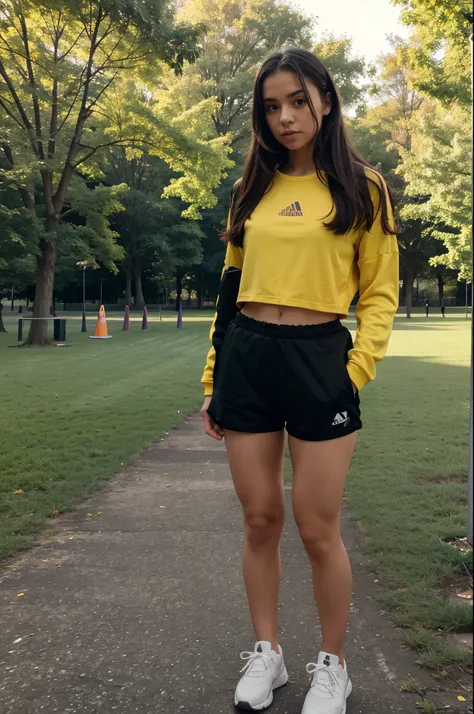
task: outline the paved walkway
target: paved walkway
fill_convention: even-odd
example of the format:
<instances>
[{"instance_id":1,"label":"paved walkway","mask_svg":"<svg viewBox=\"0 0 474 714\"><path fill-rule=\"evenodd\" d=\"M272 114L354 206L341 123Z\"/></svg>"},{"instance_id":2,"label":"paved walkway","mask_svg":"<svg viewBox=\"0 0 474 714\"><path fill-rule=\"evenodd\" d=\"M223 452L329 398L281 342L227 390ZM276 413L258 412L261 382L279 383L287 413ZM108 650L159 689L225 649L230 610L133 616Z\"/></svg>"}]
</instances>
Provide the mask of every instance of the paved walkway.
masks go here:
<instances>
[{"instance_id":1,"label":"paved walkway","mask_svg":"<svg viewBox=\"0 0 474 714\"><path fill-rule=\"evenodd\" d=\"M54 528L39 546L0 573L0 711L4 714L68 713L93 714L232 714L233 692L240 666L239 652L254 646L240 569L241 511L232 487L223 447L203 436L199 418L192 418L138 458L132 472L115 477L105 490L53 524ZM401 640L376 601L377 588L360 551L355 525L344 515L345 540L353 563L356 585L347 652L354 688L347 714L408 714L415 711L416 696L400 693L399 683L411 674L428 683L430 676L417 670L414 655L402 649ZM318 633L309 567L291 515L291 498L287 490L289 516L282 544L284 567L281 601L281 639L290 676L289 686L278 692L271 710L275 714L300 714L309 679L304 665L317 656ZM456 707L455 698L450 713L468 711Z\"/></svg>"}]
</instances>

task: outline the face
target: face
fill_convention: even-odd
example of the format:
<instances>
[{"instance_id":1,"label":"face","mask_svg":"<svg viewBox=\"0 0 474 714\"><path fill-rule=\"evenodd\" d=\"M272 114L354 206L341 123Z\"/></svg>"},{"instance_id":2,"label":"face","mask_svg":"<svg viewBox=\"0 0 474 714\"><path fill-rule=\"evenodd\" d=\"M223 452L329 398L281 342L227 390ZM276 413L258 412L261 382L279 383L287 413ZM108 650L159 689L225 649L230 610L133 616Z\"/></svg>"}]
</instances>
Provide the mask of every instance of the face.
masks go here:
<instances>
[{"instance_id":1,"label":"face","mask_svg":"<svg viewBox=\"0 0 474 714\"><path fill-rule=\"evenodd\" d=\"M274 137L289 150L297 150L313 144L324 116L328 115L331 109L330 94L322 97L318 88L306 78L306 84L317 118L316 122L297 76L291 71L279 71L266 78L263 85L263 96L267 123Z\"/></svg>"}]
</instances>

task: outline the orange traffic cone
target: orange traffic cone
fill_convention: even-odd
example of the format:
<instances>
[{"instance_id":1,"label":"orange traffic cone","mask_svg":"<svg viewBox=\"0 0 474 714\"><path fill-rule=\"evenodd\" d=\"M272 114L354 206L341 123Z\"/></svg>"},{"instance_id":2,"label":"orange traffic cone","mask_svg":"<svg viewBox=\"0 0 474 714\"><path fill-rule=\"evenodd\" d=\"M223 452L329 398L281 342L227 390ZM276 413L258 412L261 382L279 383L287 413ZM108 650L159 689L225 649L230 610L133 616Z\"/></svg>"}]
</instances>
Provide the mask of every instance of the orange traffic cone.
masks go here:
<instances>
[{"instance_id":1,"label":"orange traffic cone","mask_svg":"<svg viewBox=\"0 0 474 714\"><path fill-rule=\"evenodd\" d=\"M89 336L90 339L108 339L112 337L108 335L107 325L106 318L105 310L103 305L101 305L96 325L95 332L93 336Z\"/></svg>"}]
</instances>

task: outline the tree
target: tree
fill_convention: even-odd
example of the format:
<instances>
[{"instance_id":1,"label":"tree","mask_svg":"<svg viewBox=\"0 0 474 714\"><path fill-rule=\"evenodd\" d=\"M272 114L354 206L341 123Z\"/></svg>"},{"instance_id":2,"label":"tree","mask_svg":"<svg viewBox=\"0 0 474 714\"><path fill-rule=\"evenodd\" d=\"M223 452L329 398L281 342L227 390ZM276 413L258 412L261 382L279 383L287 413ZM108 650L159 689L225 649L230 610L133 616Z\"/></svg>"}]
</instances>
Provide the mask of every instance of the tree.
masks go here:
<instances>
[{"instance_id":1,"label":"tree","mask_svg":"<svg viewBox=\"0 0 474 714\"><path fill-rule=\"evenodd\" d=\"M437 225L422 219L408 219L403 222L403 227L398 239L400 258L400 269L405 296L406 318L411 319L413 299L413 285L415 280L425 275L428 269L430 259L439 250L433 237Z\"/></svg>"},{"instance_id":2,"label":"tree","mask_svg":"<svg viewBox=\"0 0 474 714\"><path fill-rule=\"evenodd\" d=\"M416 28L410 44L408 56L413 84L426 95L433 98L427 108L421 107L412 123L413 146L405 147L402 153L403 163L399 170L408 183L407 194L412 196L418 192L430 198L421 204L408 203L403 212L404 217L415 219L434 214L443 227L435 233L447 249L443 254L432 258L431 264L445 265L458 271L461 278L472 279L472 251L470 217L471 193L471 120L470 115L471 93L471 53L469 45L472 37L472 6L465 0L447 0L439 4L433 0L395 0L396 4L404 5L403 20Z\"/></svg>"},{"instance_id":3,"label":"tree","mask_svg":"<svg viewBox=\"0 0 474 714\"><path fill-rule=\"evenodd\" d=\"M34 317L47 317L51 300L57 251L58 230L73 177L79 169L83 171L92 156L104 146L128 142L130 135L112 136L96 130L93 121L117 78L127 71L139 74L143 65L148 69L162 60L180 72L185 60L192 61L196 58L198 30L186 24L176 24L169 4L162 0L64 0L59 7L55 0L1 0L0 5L0 104L3 114L0 124L0 140L8 165L8 182L17 188L25 208L33 215L39 234L36 262L36 286ZM45 344L47 340L47 327L44 320L32 321L28 343ZM94 243L101 239L96 234Z\"/></svg>"},{"instance_id":4,"label":"tree","mask_svg":"<svg viewBox=\"0 0 474 714\"><path fill-rule=\"evenodd\" d=\"M34 259L32 253L37 242L36 227L29 213L21 204L17 192L4 186L0 188L0 295L15 286L19 290L34 281ZM0 171L2 166L2 162L0 158Z\"/></svg>"},{"instance_id":5,"label":"tree","mask_svg":"<svg viewBox=\"0 0 474 714\"><path fill-rule=\"evenodd\" d=\"M209 31L203 41L202 54L195 64L186 68L182 77L167 83L170 94L170 103L176 112L188 109L202 99L217 99L218 106L212 117L216 134L220 136L232 133L232 146L240 148L250 135L249 117L253 83L256 70L267 54L286 45L296 45L310 49L313 36L312 19L286 2L279 0L184 0L179 17L185 17L196 23L205 23Z\"/></svg>"},{"instance_id":6,"label":"tree","mask_svg":"<svg viewBox=\"0 0 474 714\"><path fill-rule=\"evenodd\" d=\"M188 277L188 286L197 292L198 307L201 307L203 298L215 300L218 293L221 273L225 251L225 246L217 237L217 233L224 228L226 223L231 187L242 174L240 162L229 172L229 177L216 191L218 200L216 206L212 209L205 211L199 224L203 235L201 243L203 252L202 260L198 265L190 266L187 271ZM233 156L239 157L236 151Z\"/></svg>"},{"instance_id":7,"label":"tree","mask_svg":"<svg viewBox=\"0 0 474 714\"><path fill-rule=\"evenodd\" d=\"M364 59L353 55L353 44L351 39L347 37L337 37L333 34L327 34L313 46L313 52L325 65L329 70L334 78L342 101L343 109L360 109L365 99L366 87L364 82L369 77L369 70Z\"/></svg>"},{"instance_id":8,"label":"tree","mask_svg":"<svg viewBox=\"0 0 474 714\"><path fill-rule=\"evenodd\" d=\"M435 215L439 225L434 234L446 246L446 252L432 258L432 264L441 264L458 271L461 279L472 280L471 217L471 137L469 113L459 104L449 108L437 104L429 107L429 111L416 113L411 131L412 140L410 149L402 149L403 164L398 169L408 183L406 191L408 196L424 195L429 199L422 203L407 203L402 212L402 216L412 219L425 219Z\"/></svg>"},{"instance_id":9,"label":"tree","mask_svg":"<svg viewBox=\"0 0 474 714\"><path fill-rule=\"evenodd\" d=\"M425 101L414 87L411 81L408 59L408 43L393 35L389 40L392 52L381 57L376 85L371 93L381 102L376 106L371 108L353 124L353 137L360 152L384 172L393 192L397 203L403 207L399 213L402 218L401 229L398 239L400 254L401 275L405 297L407 319L412 316L413 282L427 270L429 259L435 254L437 242L432 239L438 227L438 219L426 210L423 216L411 214L407 207L426 205L427 197L416 192L412 195L407 194L408 187L407 180L398 173L403 153L411 149L414 119Z\"/></svg>"},{"instance_id":10,"label":"tree","mask_svg":"<svg viewBox=\"0 0 474 714\"><path fill-rule=\"evenodd\" d=\"M182 268L187 265L200 262L202 257L201 244L202 233L197 222L182 217L183 208L177 200L155 198L161 194L164 184L159 162L150 162L150 157L142 155L134 167L129 167L134 188L128 192L124 200L124 212L118 216L115 224L125 251L124 270L126 278L126 303L130 305L132 290L132 277L135 285L135 305L140 308L145 304L142 283L142 273L145 268L151 277L163 273L175 273L177 282L177 292L181 293L181 282Z\"/></svg>"},{"instance_id":11,"label":"tree","mask_svg":"<svg viewBox=\"0 0 474 714\"><path fill-rule=\"evenodd\" d=\"M117 218L115 224L125 251L124 269L126 278L126 300L129 305L131 298L132 275L135 283L136 305L144 305L141 275L143 265L147 263L149 272L152 264L162 260L163 241L170 236L163 233L165 227L182 226L185 234L189 237L189 219L200 219L201 213L196 209L212 209L217 201L214 191L233 164L228 155L230 151L229 140L226 136L216 137L212 117L217 108L216 98L205 99L179 113L169 112L169 97L166 89L159 87L152 92L137 92L136 85L129 82L121 88L120 94L107 110L107 126L121 130L128 121L135 123L139 115L145 123L151 111L154 125L161 129L158 152L153 146L144 145L140 140L130 142L127 147L110 147L100 164L103 180L110 185L124 183L131 189L124 200L125 212ZM201 233L197 224L192 230L200 246ZM176 217L176 208L181 206L182 216ZM171 210L173 224L168 224L168 215ZM186 200L191 206L182 205ZM174 198L182 199L179 204Z\"/></svg>"},{"instance_id":12,"label":"tree","mask_svg":"<svg viewBox=\"0 0 474 714\"><path fill-rule=\"evenodd\" d=\"M394 3L403 7L402 20L415 29L409 52L410 65L413 71L413 80L419 90L425 94L433 97L448 105L454 100L466 105L471 103L471 60L469 47L473 21L472 4L466 0L394 0Z\"/></svg>"}]
</instances>

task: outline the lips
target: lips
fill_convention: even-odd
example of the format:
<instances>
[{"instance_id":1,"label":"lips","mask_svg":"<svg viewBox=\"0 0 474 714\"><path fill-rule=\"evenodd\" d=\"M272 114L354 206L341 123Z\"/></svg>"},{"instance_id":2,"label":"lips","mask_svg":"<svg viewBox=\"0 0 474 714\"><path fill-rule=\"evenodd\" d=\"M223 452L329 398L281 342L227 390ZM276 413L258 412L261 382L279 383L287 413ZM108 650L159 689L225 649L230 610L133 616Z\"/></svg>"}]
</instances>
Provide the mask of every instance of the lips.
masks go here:
<instances>
[{"instance_id":1,"label":"lips","mask_svg":"<svg viewBox=\"0 0 474 714\"><path fill-rule=\"evenodd\" d=\"M300 133L301 132L289 132L287 133L283 133L282 136L285 137L289 137L294 136Z\"/></svg>"}]
</instances>

